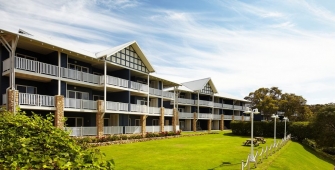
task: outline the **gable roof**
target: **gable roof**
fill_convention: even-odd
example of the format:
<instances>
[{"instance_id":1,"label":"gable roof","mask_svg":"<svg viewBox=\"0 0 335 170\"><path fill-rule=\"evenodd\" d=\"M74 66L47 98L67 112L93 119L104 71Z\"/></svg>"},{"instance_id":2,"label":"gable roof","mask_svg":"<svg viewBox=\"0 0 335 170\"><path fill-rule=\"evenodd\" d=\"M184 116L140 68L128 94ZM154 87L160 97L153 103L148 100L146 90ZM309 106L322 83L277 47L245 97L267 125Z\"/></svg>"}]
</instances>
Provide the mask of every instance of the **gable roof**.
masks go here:
<instances>
[{"instance_id":1,"label":"gable roof","mask_svg":"<svg viewBox=\"0 0 335 170\"><path fill-rule=\"evenodd\" d=\"M188 82L182 83L181 84L189 89L193 91L201 91L208 82L211 87L214 93L218 93L218 92L211 79L212 78L203 78L205 79L196 80Z\"/></svg>"},{"instance_id":2,"label":"gable roof","mask_svg":"<svg viewBox=\"0 0 335 170\"><path fill-rule=\"evenodd\" d=\"M151 65L142 51L140 47L136 41L132 41L112 48L110 48L106 50L99 52L95 54L96 58L100 58L105 56L109 56L113 55L129 46L133 46L132 47L140 58L147 68L148 68L149 72L155 72L155 71L152 65Z\"/></svg>"}]
</instances>

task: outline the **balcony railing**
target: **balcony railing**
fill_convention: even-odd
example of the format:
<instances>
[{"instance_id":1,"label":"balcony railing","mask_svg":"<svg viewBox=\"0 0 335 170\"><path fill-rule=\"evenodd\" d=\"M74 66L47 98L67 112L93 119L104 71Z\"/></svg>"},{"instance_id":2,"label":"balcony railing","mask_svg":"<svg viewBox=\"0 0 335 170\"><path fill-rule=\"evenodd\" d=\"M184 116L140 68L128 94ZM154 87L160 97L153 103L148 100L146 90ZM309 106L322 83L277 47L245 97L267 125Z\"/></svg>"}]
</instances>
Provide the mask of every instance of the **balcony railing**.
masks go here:
<instances>
[{"instance_id":1,"label":"balcony railing","mask_svg":"<svg viewBox=\"0 0 335 170\"><path fill-rule=\"evenodd\" d=\"M245 116L244 119L244 121L250 121L250 116Z\"/></svg>"},{"instance_id":2,"label":"balcony railing","mask_svg":"<svg viewBox=\"0 0 335 170\"><path fill-rule=\"evenodd\" d=\"M55 76L57 77L58 75L58 66L53 65L33 60L23 58L19 57L15 57L15 69L23 70L40 74ZM6 69L8 69L7 66ZM9 66L10 68L10 65Z\"/></svg>"},{"instance_id":3,"label":"balcony railing","mask_svg":"<svg viewBox=\"0 0 335 170\"><path fill-rule=\"evenodd\" d=\"M7 104L7 96L8 95L4 94L2 96L2 102L3 106L5 104Z\"/></svg>"},{"instance_id":4,"label":"balcony railing","mask_svg":"<svg viewBox=\"0 0 335 170\"><path fill-rule=\"evenodd\" d=\"M104 134L123 134L123 126L104 126L103 130Z\"/></svg>"},{"instance_id":5,"label":"balcony railing","mask_svg":"<svg viewBox=\"0 0 335 170\"><path fill-rule=\"evenodd\" d=\"M128 88L129 86L129 80L124 79L116 77L111 76L107 76L107 84L121 87ZM102 77L104 77L103 75Z\"/></svg>"},{"instance_id":6,"label":"balcony railing","mask_svg":"<svg viewBox=\"0 0 335 170\"><path fill-rule=\"evenodd\" d=\"M163 97L174 99L175 97L174 98L174 93L165 91L162 92Z\"/></svg>"},{"instance_id":7,"label":"balcony railing","mask_svg":"<svg viewBox=\"0 0 335 170\"><path fill-rule=\"evenodd\" d=\"M147 107L148 106L144 105L130 104L130 108L131 110L129 111L134 112L147 113Z\"/></svg>"},{"instance_id":8,"label":"balcony railing","mask_svg":"<svg viewBox=\"0 0 335 170\"><path fill-rule=\"evenodd\" d=\"M133 89L145 92L148 92L148 85L136 82L130 81L130 88Z\"/></svg>"},{"instance_id":9,"label":"balcony railing","mask_svg":"<svg viewBox=\"0 0 335 170\"><path fill-rule=\"evenodd\" d=\"M217 107L222 108L222 103L214 103L214 107Z\"/></svg>"},{"instance_id":10,"label":"balcony railing","mask_svg":"<svg viewBox=\"0 0 335 170\"><path fill-rule=\"evenodd\" d=\"M199 113L198 116L199 119L212 119L212 114L204 113Z\"/></svg>"},{"instance_id":11,"label":"balcony railing","mask_svg":"<svg viewBox=\"0 0 335 170\"><path fill-rule=\"evenodd\" d=\"M173 109L169 109L165 108L164 111L164 115L167 116L173 116Z\"/></svg>"},{"instance_id":12,"label":"balcony railing","mask_svg":"<svg viewBox=\"0 0 335 170\"><path fill-rule=\"evenodd\" d=\"M89 83L98 84L99 84L100 76L84 72L76 70L65 68L62 67L61 70L61 77L64 78L80 81Z\"/></svg>"},{"instance_id":13,"label":"balcony railing","mask_svg":"<svg viewBox=\"0 0 335 170\"><path fill-rule=\"evenodd\" d=\"M217 120L221 120L221 115L217 114L213 114L213 119Z\"/></svg>"},{"instance_id":14,"label":"balcony railing","mask_svg":"<svg viewBox=\"0 0 335 170\"><path fill-rule=\"evenodd\" d=\"M131 134L140 133L141 133L141 128L142 130L141 126L125 126L125 133Z\"/></svg>"},{"instance_id":15,"label":"balcony railing","mask_svg":"<svg viewBox=\"0 0 335 170\"><path fill-rule=\"evenodd\" d=\"M173 126L169 125L165 125L167 126L164 126L164 131L173 131Z\"/></svg>"},{"instance_id":16,"label":"balcony railing","mask_svg":"<svg viewBox=\"0 0 335 170\"><path fill-rule=\"evenodd\" d=\"M41 95L37 94L23 93L19 93L19 105L26 105L37 106L54 107L55 105L55 100L54 96Z\"/></svg>"},{"instance_id":17,"label":"balcony railing","mask_svg":"<svg viewBox=\"0 0 335 170\"><path fill-rule=\"evenodd\" d=\"M213 102L211 101L199 100L195 100L195 104L196 106L199 101L199 105L204 106L213 106Z\"/></svg>"},{"instance_id":18,"label":"balcony railing","mask_svg":"<svg viewBox=\"0 0 335 170\"><path fill-rule=\"evenodd\" d=\"M231 109L233 109L233 105L226 104L222 104L222 108Z\"/></svg>"},{"instance_id":19,"label":"balcony railing","mask_svg":"<svg viewBox=\"0 0 335 170\"><path fill-rule=\"evenodd\" d=\"M117 111L128 111L128 105L129 105L128 103L124 103L116 102L107 101L106 109L108 110Z\"/></svg>"},{"instance_id":20,"label":"balcony railing","mask_svg":"<svg viewBox=\"0 0 335 170\"><path fill-rule=\"evenodd\" d=\"M7 59L3 61L3 72L10 70L11 65L10 62L10 58L7 58Z\"/></svg>"},{"instance_id":21,"label":"balcony railing","mask_svg":"<svg viewBox=\"0 0 335 170\"><path fill-rule=\"evenodd\" d=\"M97 134L97 127L66 127L64 128L65 130L70 132L70 136L96 136Z\"/></svg>"},{"instance_id":22,"label":"balcony railing","mask_svg":"<svg viewBox=\"0 0 335 170\"><path fill-rule=\"evenodd\" d=\"M181 104L187 104L194 105L195 104L195 100L182 98L178 98L178 103Z\"/></svg>"},{"instance_id":23,"label":"balcony railing","mask_svg":"<svg viewBox=\"0 0 335 170\"><path fill-rule=\"evenodd\" d=\"M243 107L241 106L236 106L235 104L234 109L235 110L243 110Z\"/></svg>"},{"instance_id":24,"label":"balcony railing","mask_svg":"<svg viewBox=\"0 0 335 170\"><path fill-rule=\"evenodd\" d=\"M242 120L242 116L236 116L235 114L234 119L235 120Z\"/></svg>"},{"instance_id":25,"label":"balcony railing","mask_svg":"<svg viewBox=\"0 0 335 170\"><path fill-rule=\"evenodd\" d=\"M65 108L81 109L96 110L97 110L97 102L95 101L79 99L69 98L65 98Z\"/></svg>"},{"instance_id":26,"label":"balcony railing","mask_svg":"<svg viewBox=\"0 0 335 170\"><path fill-rule=\"evenodd\" d=\"M160 126L146 126L146 132L160 132Z\"/></svg>"},{"instance_id":27,"label":"balcony railing","mask_svg":"<svg viewBox=\"0 0 335 170\"><path fill-rule=\"evenodd\" d=\"M158 96L162 96L162 90L157 89L153 88L150 87L149 90L149 94Z\"/></svg>"},{"instance_id":28,"label":"balcony railing","mask_svg":"<svg viewBox=\"0 0 335 170\"><path fill-rule=\"evenodd\" d=\"M224 120L232 120L232 115L224 115Z\"/></svg>"},{"instance_id":29,"label":"balcony railing","mask_svg":"<svg viewBox=\"0 0 335 170\"><path fill-rule=\"evenodd\" d=\"M193 119L194 117L194 113L183 112L179 112L179 116L178 114L179 118L180 119Z\"/></svg>"},{"instance_id":30,"label":"balcony railing","mask_svg":"<svg viewBox=\"0 0 335 170\"><path fill-rule=\"evenodd\" d=\"M160 108L154 107L149 107L149 114L159 114L160 116Z\"/></svg>"}]
</instances>

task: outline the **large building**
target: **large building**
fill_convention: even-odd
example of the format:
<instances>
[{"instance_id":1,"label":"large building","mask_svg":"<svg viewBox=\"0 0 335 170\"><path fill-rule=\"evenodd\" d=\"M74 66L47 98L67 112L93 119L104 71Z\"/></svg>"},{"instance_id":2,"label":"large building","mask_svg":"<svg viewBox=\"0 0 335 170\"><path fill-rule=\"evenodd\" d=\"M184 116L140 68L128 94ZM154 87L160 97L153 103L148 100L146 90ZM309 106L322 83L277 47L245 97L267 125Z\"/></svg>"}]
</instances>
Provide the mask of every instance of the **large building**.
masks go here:
<instances>
[{"instance_id":1,"label":"large building","mask_svg":"<svg viewBox=\"0 0 335 170\"><path fill-rule=\"evenodd\" d=\"M219 94L212 80L208 78L180 84L151 74L156 72L135 40L97 53L93 53L64 45L29 33L19 29L18 33L0 29L0 54L2 75L0 79L2 97L0 101L7 110L15 112L17 107L29 114L33 112L43 115L50 113L55 114L55 127L64 128L63 118L66 118L65 128L70 129L73 136L90 135L140 133L166 131L176 131L180 129L188 131L193 130L222 130L225 126L229 127L229 122L233 120L249 120L249 117L243 116L246 100Z\"/></svg>"}]
</instances>

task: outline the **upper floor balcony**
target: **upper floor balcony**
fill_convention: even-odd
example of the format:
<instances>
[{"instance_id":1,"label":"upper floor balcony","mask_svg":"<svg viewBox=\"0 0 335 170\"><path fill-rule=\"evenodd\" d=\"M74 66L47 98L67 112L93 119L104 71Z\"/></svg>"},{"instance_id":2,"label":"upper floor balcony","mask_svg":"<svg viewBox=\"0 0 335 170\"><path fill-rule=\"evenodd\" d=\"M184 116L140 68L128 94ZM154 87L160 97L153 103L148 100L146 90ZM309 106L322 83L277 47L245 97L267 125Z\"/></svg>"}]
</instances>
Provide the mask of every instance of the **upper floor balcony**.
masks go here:
<instances>
[{"instance_id":1,"label":"upper floor balcony","mask_svg":"<svg viewBox=\"0 0 335 170\"><path fill-rule=\"evenodd\" d=\"M195 100L195 105L198 105L199 102L199 106L204 106L213 107L214 105L215 104L211 101L199 100Z\"/></svg>"},{"instance_id":2,"label":"upper floor balcony","mask_svg":"<svg viewBox=\"0 0 335 170\"><path fill-rule=\"evenodd\" d=\"M151 95L167 98L172 99L176 98L174 96L174 93L166 91L163 91L159 89L154 89L156 88L149 87L149 94Z\"/></svg>"}]
</instances>

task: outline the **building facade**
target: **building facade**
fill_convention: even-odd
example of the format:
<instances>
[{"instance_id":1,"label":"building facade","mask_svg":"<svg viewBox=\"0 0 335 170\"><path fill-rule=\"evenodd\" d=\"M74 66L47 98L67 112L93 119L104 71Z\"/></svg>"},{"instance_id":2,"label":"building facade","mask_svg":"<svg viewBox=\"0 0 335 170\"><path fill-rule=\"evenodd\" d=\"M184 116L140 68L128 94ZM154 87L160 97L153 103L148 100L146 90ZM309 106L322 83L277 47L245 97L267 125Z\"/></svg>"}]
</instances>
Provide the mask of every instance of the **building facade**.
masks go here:
<instances>
[{"instance_id":1,"label":"building facade","mask_svg":"<svg viewBox=\"0 0 335 170\"><path fill-rule=\"evenodd\" d=\"M152 75L155 71L135 40L97 53L92 53L82 50L65 46L61 43L55 42L32 35L22 30L17 33L0 29L0 53L2 76L0 77L2 98L1 102L7 110L15 112L17 107L29 114L33 112L43 115L50 113L55 114L55 126L71 130L71 136L93 135L141 133L152 132L186 130L202 130L206 123L207 129L223 129L225 121L242 120L242 112L246 101L233 99L218 95L215 86L209 78L200 81L207 82L197 87L200 91L186 83L181 84ZM192 120L198 128L190 129L190 115L193 115ZM62 122L65 117L66 122Z\"/></svg>"}]
</instances>

